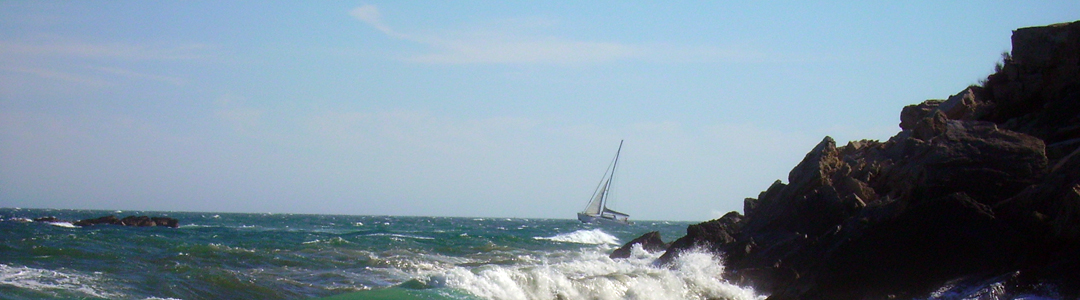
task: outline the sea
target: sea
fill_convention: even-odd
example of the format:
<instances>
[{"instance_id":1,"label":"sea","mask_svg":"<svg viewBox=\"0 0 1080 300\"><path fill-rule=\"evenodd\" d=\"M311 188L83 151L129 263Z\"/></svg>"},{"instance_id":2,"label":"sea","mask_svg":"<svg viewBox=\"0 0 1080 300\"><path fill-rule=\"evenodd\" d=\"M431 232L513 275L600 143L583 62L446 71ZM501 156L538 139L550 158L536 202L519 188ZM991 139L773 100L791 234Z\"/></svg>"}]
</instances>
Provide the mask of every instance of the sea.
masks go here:
<instances>
[{"instance_id":1,"label":"sea","mask_svg":"<svg viewBox=\"0 0 1080 300\"><path fill-rule=\"evenodd\" d=\"M328 215L296 214L70 210L2 208L0 212L0 299L316 299L335 300L358 299L727 299L738 300L765 299L751 288L737 286L724 280L720 256L702 251L687 253L665 266L654 262L659 255L635 247L629 259L609 259L610 251L649 231L659 231L667 242L682 236L690 222L640 221L628 226L605 227L584 224L572 219L483 218ZM179 219L179 227L73 226L72 221L107 216L163 216ZM47 215L70 222L30 222Z\"/></svg>"}]
</instances>

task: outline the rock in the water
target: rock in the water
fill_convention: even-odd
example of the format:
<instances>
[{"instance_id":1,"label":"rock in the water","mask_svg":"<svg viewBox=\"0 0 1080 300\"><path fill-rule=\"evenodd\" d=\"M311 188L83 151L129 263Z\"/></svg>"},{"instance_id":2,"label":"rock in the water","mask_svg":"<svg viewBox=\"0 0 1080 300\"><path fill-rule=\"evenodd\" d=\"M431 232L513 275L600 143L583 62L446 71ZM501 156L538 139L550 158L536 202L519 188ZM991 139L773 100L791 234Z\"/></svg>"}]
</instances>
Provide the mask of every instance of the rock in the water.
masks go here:
<instances>
[{"instance_id":1,"label":"rock in the water","mask_svg":"<svg viewBox=\"0 0 1080 300\"><path fill-rule=\"evenodd\" d=\"M631 256L631 250L634 245L640 245L645 250L651 252L656 252L665 250L668 246L667 244L662 241L660 234L657 230L652 232L649 232L632 240L621 247L613 251L609 256L611 258L627 258Z\"/></svg>"},{"instance_id":2,"label":"rock in the water","mask_svg":"<svg viewBox=\"0 0 1080 300\"><path fill-rule=\"evenodd\" d=\"M59 219L54 216L48 216L44 217L36 218L32 219L33 222L42 222L51 223L58 222L62 222L64 221Z\"/></svg>"},{"instance_id":3,"label":"rock in the water","mask_svg":"<svg viewBox=\"0 0 1080 300\"><path fill-rule=\"evenodd\" d=\"M103 224L140 227L161 226L174 228L178 228L178 220L173 218L163 217L133 216L128 216L122 219L119 219L112 215L91 219L86 219L75 222L73 225L85 227L88 226Z\"/></svg>"},{"instance_id":4,"label":"rock in the water","mask_svg":"<svg viewBox=\"0 0 1080 300\"><path fill-rule=\"evenodd\" d=\"M73 223L72 225L85 227L86 226L91 226L101 224L119 224L119 219L112 215L108 215L110 216L105 216L97 218L91 219L84 219Z\"/></svg>"}]
</instances>

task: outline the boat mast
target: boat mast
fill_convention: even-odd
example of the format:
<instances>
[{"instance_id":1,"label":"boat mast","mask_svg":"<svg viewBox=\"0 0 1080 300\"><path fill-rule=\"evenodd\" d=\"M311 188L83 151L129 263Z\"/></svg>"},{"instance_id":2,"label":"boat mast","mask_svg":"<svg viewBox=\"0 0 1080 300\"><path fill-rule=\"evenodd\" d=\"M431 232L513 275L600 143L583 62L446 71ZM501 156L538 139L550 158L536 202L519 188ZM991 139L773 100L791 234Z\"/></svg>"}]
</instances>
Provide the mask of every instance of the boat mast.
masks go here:
<instances>
[{"instance_id":1,"label":"boat mast","mask_svg":"<svg viewBox=\"0 0 1080 300\"><path fill-rule=\"evenodd\" d=\"M619 157L624 140L620 140L620 144L618 148L617 153L612 166L611 173L605 186L607 187L604 192L604 194L601 200L601 205L602 209L600 214L602 215L607 208L606 206L608 194L610 190L611 183L615 175L615 171L617 167Z\"/></svg>"}]
</instances>

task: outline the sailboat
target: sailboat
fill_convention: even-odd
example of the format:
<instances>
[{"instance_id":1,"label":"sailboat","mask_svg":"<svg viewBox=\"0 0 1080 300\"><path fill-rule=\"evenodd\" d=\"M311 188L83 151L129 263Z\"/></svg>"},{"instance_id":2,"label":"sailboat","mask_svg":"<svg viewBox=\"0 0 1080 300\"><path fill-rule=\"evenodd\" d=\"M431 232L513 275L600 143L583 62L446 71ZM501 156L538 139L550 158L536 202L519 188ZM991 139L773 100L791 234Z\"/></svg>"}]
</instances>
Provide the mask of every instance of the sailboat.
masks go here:
<instances>
[{"instance_id":1,"label":"sailboat","mask_svg":"<svg viewBox=\"0 0 1080 300\"><path fill-rule=\"evenodd\" d=\"M584 223L609 224L616 224L627 225L632 224L628 214L612 210L607 208L607 204L609 200L609 193L615 172L618 165L618 160L623 141L621 141L615 157L610 167L606 171L586 208L582 211L577 213L578 219Z\"/></svg>"}]
</instances>

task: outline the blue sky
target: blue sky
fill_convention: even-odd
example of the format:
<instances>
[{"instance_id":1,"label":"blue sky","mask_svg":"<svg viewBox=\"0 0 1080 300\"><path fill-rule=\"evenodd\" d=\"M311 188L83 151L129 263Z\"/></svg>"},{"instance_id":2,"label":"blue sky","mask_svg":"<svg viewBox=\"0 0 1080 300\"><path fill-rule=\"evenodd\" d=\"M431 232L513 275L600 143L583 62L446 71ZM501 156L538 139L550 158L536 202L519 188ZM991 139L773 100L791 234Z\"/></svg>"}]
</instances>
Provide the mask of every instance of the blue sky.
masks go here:
<instances>
[{"instance_id":1,"label":"blue sky","mask_svg":"<svg viewBox=\"0 0 1080 300\"><path fill-rule=\"evenodd\" d=\"M839 140L886 139L897 132L902 106L949 96L989 75L1003 51L1009 51L1011 29L1077 20L1077 1L910 1L887 3L744 1L577 1L553 3L508 1L428 2L406 1L329 2L198 1L0 1L0 207L496 217L571 218L584 207L621 139L625 139L615 208L643 220L705 220L742 207L742 201L782 179L824 135Z\"/></svg>"}]
</instances>

